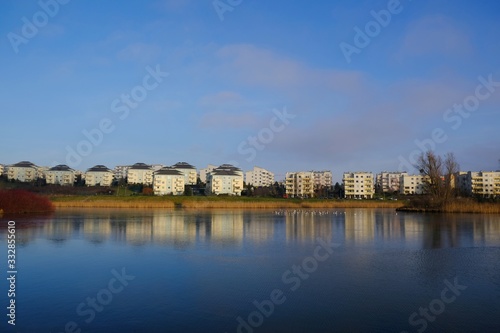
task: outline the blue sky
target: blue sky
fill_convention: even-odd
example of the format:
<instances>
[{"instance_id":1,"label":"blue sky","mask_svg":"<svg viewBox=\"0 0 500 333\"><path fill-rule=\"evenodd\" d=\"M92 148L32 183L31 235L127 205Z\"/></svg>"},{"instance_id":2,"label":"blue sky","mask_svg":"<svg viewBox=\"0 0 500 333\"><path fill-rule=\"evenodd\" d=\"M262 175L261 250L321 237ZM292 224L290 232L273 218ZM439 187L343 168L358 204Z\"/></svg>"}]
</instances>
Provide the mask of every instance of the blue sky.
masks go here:
<instances>
[{"instance_id":1,"label":"blue sky","mask_svg":"<svg viewBox=\"0 0 500 333\"><path fill-rule=\"evenodd\" d=\"M199 168L231 162L246 170L256 165L272 170L280 180L287 171L312 170L332 170L335 181L340 181L343 171L374 171L405 169L420 150L433 146L436 153L454 152L463 170L495 170L500 168L500 42L500 3L496 1L399 1L295 1L219 0L217 13L213 0L166 0L150 1L42 0L38 1L2 1L0 6L2 111L0 138L0 163L9 164L28 159L38 165L69 164L80 171L99 163L110 167L137 162L171 164L184 160ZM93 133L93 143L83 132ZM150 72L162 72L155 80ZM468 109L453 111L465 103ZM122 98L128 94L130 105Z\"/></svg>"}]
</instances>

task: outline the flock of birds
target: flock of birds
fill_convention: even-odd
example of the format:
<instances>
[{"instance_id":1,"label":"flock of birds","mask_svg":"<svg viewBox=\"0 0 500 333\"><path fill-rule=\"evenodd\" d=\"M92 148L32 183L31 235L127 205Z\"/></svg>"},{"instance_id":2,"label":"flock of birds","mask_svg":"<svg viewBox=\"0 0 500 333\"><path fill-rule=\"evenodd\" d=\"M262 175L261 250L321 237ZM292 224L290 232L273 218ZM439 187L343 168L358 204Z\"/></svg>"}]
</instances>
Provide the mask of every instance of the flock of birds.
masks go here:
<instances>
[{"instance_id":1,"label":"flock of birds","mask_svg":"<svg viewBox=\"0 0 500 333\"><path fill-rule=\"evenodd\" d=\"M318 210L296 209L290 210L286 209L284 210L277 210L273 213L276 215L282 216L289 215L320 215L318 216L327 215L339 215L346 214L346 212L344 211L338 211Z\"/></svg>"}]
</instances>

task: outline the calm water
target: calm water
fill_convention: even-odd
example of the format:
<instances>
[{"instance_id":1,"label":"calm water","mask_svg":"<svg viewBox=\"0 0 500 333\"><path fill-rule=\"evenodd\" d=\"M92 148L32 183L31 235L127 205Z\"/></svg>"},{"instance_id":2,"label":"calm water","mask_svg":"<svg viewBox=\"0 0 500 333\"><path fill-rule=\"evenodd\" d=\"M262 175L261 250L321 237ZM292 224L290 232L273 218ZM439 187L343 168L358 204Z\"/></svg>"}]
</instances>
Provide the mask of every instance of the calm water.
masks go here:
<instances>
[{"instance_id":1,"label":"calm water","mask_svg":"<svg viewBox=\"0 0 500 333\"><path fill-rule=\"evenodd\" d=\"M8 326L6 314L8 283L2 278L2 321L0 331L17 332L163 332L489 332L500 332L500 217L491 215L438 215L398 214L391 210L352 209L317 211L243 211L85 210L61 210L50 217L25 220L16 219L17 252L16 311L16 327ZM0 245L3 250L2 275L6 276L7 228L1 227Z\"/></svg>"}]
</instances>

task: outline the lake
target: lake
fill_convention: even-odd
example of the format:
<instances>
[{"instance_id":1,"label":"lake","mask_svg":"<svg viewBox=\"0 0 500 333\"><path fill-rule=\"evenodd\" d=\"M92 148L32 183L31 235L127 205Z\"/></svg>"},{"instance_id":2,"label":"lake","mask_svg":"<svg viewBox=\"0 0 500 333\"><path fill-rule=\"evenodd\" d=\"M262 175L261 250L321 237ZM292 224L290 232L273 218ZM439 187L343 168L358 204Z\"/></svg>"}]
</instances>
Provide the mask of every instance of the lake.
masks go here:
<instances>
[{"instance_id":1,"label":"lake","mask_svg":"<svg viewBox=\"0 0 500 333\"><path fill-rule=\"evenodd\" d=\"M203 211L185 210L142 210L122 209L76 210L64 209L46 217L14 219L16 240L15 327L7 323L9 280L2 278L2 332L331 332L500 332L500 215L455 215L398 213L390 209L269 210L224 210ZM7 219L2 218L0 244L4 252L3 276L7 277Z\"/></svg>"}]
</instances>

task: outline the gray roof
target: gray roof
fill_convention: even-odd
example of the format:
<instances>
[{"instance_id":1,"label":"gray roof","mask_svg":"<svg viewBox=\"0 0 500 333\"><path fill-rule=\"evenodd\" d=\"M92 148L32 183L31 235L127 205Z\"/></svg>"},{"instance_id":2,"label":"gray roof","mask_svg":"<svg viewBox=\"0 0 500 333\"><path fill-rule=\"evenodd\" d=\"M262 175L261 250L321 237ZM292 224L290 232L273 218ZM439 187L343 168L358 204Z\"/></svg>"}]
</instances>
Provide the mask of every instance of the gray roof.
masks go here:
<instances>
[{"instance_id":1,"label":"gray roof","mask_svg":"<svg viewBox=\"0 0 500 333\"><path fill-rule=\"evenodd\" d=\"M105 166L103 165L97 165L93 167L88 169L87 172L111 172L111 170Z\"/></svg>"},{"instance_id":2,"label":"gray roof","mask_svg":"<svg viewBox=\"0 0 500 333\"><path fill-rule=\"evenodd\" d=\"M31 162L27 161L22 161L20 162L19 162L10 166L14 167L36 167L36 165Z\"/></svg>"},{"instance_id":3,"label":"gray roof","mask_svg":"<svg viewBox=\"0 0 500 333\"><path fill-rule=\"evenodd\" d=\"M49 169L49 171L75 171L69 167L70 166L64 165L57 165Z\"/></svg>"},{"instance_id":4,"label":"gray roof","mask_svg":"<svg viewBox=\"0 0 500 333\"><path fill-rule=\"evenodd\" d=\"M149 170L153 168L151 166L144 163L136 163L130 167L129 170L132 169Z\"/></svg>"},{"instance_id":5,"label":"gray roof","mask_svg":"<svg viewBox=\"0 0 500 333\"><path fill-rule=\"evenodd\" d=\"M219 170L226 171L235 171L239 172L242 170L230 164L223 164L220 166L213 170L215 171Z\"/></svg>"},{"instance_id":6,"label":"gray roof","mask_svg":"<svg viewBox=\"0 0 500 333\"><path fill-rule=\"evenodd\" d=\"M214 169L212 173L214 175L220 175L235 176L239 176L236 172L229 170Z\"/></svg>"},{"instance_id":7,"label":"gray roof","mask_svg":"<svg viewBox=\"0 0 500 333\"><path fill-rule=\"evenodd\" d=\"M172 166L172 168L183 169L197 169L194 166L189 164L190 163L184 162L179 162Z\"/></svg>"},{"instance_id":8,"label":"gray roof","mask_svg":"<svg viewBox=\"0 0 500 333\"><path fill-rule=\"evenodd\" d=\"M173 175L182 176L182 173L177 170L174 169L169 167L164 167L155 172L155 175Z\"/></svg>"}]
</instances>

